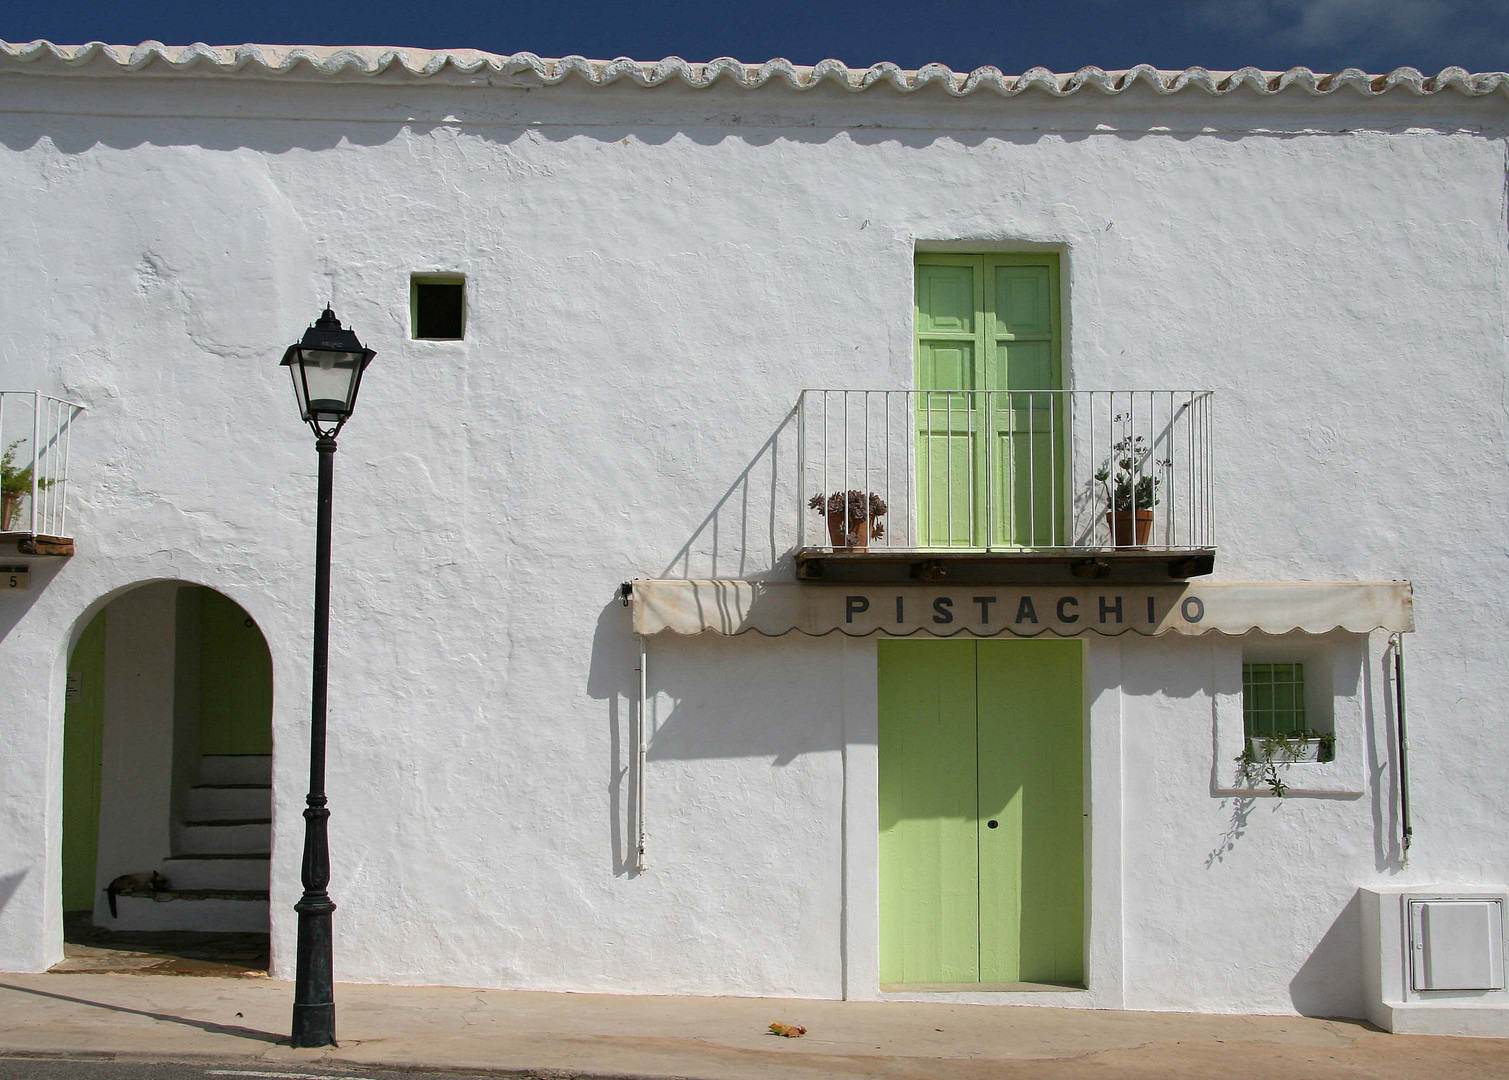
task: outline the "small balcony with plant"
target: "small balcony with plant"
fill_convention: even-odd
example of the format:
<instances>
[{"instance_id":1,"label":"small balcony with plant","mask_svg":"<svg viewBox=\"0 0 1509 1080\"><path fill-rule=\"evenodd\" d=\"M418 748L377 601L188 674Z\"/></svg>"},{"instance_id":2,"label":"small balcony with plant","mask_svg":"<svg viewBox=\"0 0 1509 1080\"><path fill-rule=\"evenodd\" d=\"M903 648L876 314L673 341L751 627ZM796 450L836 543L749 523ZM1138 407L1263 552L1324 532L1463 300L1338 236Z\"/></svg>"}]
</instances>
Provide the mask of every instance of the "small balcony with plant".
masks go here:
<instances>
[{"instance_id":1,"label":"small balcony with plant","mask_svg":"<svg viewBox=\"0 0 1509 1080\"><path fill-rule=\"evenodd\" d=\"M72 556L74 544L69 529L67 508L72 427L84 406L36 391L0 391L0 556Z\"/></svg>"},{"instance_id":2,"label":"small balcony with plant","mask_svg":"<svg viewBox=\"0 0 1509 1080\"><path fill-rule=\"evenodd\" d=\"M1215 546L1213 499L1213 393L1201 390L878 390L816 389L803 391L797 409L798 577L805 580L864 581L1107 578L1144 581L1182 579L1212 572Z\"/></svg>"}]
</instances>

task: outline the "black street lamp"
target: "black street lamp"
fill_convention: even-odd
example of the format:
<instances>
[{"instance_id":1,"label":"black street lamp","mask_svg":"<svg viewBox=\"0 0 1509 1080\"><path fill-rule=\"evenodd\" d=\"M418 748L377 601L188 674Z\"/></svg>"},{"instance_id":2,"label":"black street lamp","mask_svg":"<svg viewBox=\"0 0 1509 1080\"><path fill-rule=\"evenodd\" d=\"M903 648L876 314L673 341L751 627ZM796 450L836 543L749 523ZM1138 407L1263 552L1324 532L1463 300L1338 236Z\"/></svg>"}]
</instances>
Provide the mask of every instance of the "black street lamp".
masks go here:
<instances>
[{"instance_id":1,"label":"black street lamp","mask_svg":"<svg viewBox=\"0 0 1509 1080\"><path fill-rule=\"evenodd\" d=\"M298 913L296 977L291 1034L292 1047L335 1046L332 953L332 914L335 908L327 890L329 881L328 814L325 781L329 600L334 455L337 449L336 436L352 413L363 372L376 353L363 347L352 330L345 329L328 306L314 326L286 350L281 364L290 370L302 418L316 434L319 455L310 767L310 786L305 813L305 839L301 877L304 891L295 908Z\"/></svg>"}]
</instances>

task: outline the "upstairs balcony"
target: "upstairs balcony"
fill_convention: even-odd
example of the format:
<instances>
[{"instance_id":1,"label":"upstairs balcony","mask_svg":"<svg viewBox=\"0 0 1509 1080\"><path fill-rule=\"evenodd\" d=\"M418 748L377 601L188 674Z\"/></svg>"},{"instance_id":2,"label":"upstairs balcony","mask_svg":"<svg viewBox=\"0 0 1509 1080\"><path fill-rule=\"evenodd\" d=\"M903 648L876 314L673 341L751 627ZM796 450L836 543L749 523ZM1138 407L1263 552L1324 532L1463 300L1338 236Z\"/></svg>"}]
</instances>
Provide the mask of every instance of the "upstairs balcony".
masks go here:
<instances>
[{"instance_id":1,"label":"upstairs balcony","mask_svg":"<svg viewBox=\"0 0 1509 1080\"><path fill-rule=\"evenodd\" d=\"M74 545L68 529L69 457L72 427L84 406L43 393L28 391L0 391L0 560L8 554L23 556L72 556ZM0 578L0 586L20 587L27 569L23 564Z\"/></svg>"},{"instance_id":2,"label":"upstairs balcony","mask_svg":"<svg viewBox=\"0 0 1509 1080\"><path fill-rule=\"evenodd\" d=\"M1149 581L1187 578L1212 572L1215 544L1213 501L1213 393L1199 390L1015 390L985 391L809 389L802 392L797 411L800 526L796 558L798 579L837 581L1050 581L1073 577Z\"/></svg>"}]
</instances>

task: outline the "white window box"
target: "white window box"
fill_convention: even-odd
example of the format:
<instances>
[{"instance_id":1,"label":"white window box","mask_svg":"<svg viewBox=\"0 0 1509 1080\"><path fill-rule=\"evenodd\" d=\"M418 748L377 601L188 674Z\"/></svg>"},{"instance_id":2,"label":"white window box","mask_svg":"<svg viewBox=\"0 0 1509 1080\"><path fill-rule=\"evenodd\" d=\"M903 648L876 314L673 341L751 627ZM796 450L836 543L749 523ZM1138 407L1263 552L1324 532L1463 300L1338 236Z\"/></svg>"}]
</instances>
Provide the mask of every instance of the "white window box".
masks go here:
<instances>
[{"instance_id":1,"label":"white window box","mask_svg":"<svg viewBox=\"0 0 1509 1080\"><path fill-rule=\"evenodd\" d=\"M1322 761L1322 740L1313 738L1302 740L1290 740L1285 744L1276 744L1266 750L1264 745L1266 740L1262 737L1249 737L1248 742L1250 752L1254 762L1261 763L1270 759L1276 763L1318 763Z\"/></svg>"}]
</instances>

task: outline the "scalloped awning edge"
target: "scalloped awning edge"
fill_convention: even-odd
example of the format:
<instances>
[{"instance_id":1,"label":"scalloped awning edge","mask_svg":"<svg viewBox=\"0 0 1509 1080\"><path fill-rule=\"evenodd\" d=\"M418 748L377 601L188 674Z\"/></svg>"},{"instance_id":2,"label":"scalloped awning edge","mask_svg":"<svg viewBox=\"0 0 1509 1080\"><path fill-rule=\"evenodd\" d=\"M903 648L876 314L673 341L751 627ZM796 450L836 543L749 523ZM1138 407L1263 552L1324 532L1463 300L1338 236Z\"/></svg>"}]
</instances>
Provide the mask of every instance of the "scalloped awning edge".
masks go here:
<instances>
[{"instance_id":1,"label":"scalloped awning edge","mask_svg":"<svg viewBox=\"0 0 1509 1080\"><path fill-rule=\"evenodd\" d=\"M630 592L633 631L644 636L662 633L778 636L795 632L817 637L836 632L849 636L1037 636L1048 632L1058 636L1139 634L1143 636L1306 632L1315 635L1339 629L1361 634L1380 629L1403 633L1414 630L1411 582L1405 581L1363 582L1193 582L1169 585L962 585L862 584L834 585L725 579L635 579Z\"/></svg>"},{"instance_id":2,"label":"scalloped awning edge","mask_svg":"<svg viewBox=\"0 0 1509 1080\"><path fill-rule=\"evenodd\" d=\"M1036 66L1019 75L1007 75L992 66L961 73L936 62L911 71L886 62L854 70L834 59L812 66L800 66L779 58L752 65L727 57L695 64L673 56L652 63L629 59L593 60L577 55L550 60L528 52L503 55L474 50L430 50L367 46L339 47L247 44L232 46L170 46L151 40L132 47L94 42L78 45L59 45L42 40L18 44L0 41L0 71L69 72L97 62L115 63L121 73L164 70L261 74L272 77L301 71L318 76L379 75L395 69L420 80L451 71L464 75L529 75L548 86L574 78L592 86L607 86L622 81L648 88L674 82L699 89L723 82L753 90L774 82L799 91L832 84L855 93L883 83L904 94L935 86L960 99L986 89L1008 99L1035 89L1059 99L1090 89L1112 97L1140 85L1165 96L1196 88L1217 99L1243 90L1269 96L1293 90L1322 98L1347 88L1371 98L1399 88L1421 97L1452 90L1466 97L1509 96L1509 72L1471 73L1461 67L1448 67L1432 77L1406 66L1379 76L1351 68L1325 75L1300 66L1279 73L1248 66L1234 71L1213 71L1199 66L1173 72L1146 65L1111 71L1092 66L1060 74Z\"/></svg>"}]
</instances>

